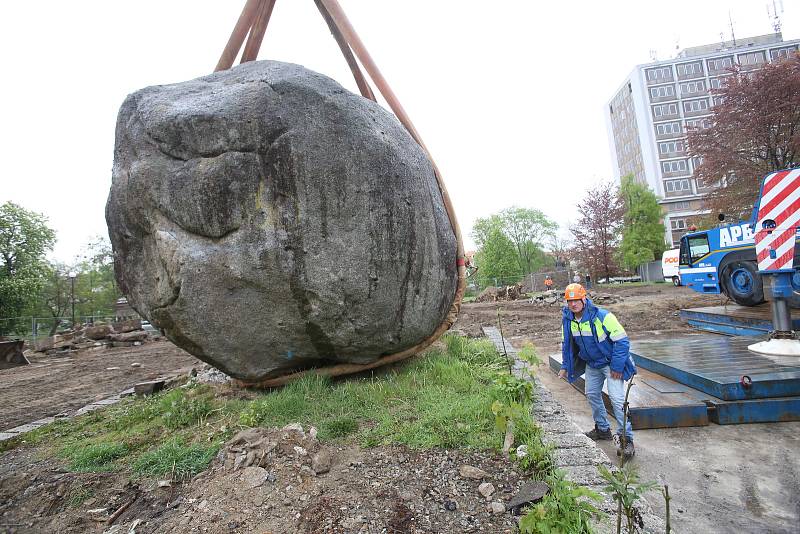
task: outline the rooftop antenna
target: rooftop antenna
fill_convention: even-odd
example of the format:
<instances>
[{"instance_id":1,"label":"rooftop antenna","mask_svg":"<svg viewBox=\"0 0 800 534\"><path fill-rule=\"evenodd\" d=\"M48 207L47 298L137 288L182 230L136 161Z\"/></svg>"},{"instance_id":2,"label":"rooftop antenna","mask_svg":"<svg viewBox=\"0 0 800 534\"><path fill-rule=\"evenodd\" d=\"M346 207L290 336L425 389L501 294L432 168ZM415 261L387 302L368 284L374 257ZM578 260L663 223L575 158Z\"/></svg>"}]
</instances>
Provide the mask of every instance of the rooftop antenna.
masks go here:
<instances>
[{"instance_id":1,"label":"rooftop antenna","mask_svg":"<svg viewBox=\"0 0 800 534\"><path fill-rule=\"evenodd\" d=\"M772 25L775 34L780 34L781 30L781 21L780 16L783 12L783 5L782 0L777 0L773 0L771 10L768 2L767 7L767 13Z\"/></svg>"},{"instance_id":2,"label":"rooftop antenna","mask_svg":"<svg viewBox=\"0 0 800 534\"><path fill-rule=\"evenodd\" d=\"M655 49L650 49L649 52L649 54L651 61L658 61L657 52L657 50Z\"/></svg>"},{"instance_id":3,"label":"rooftop antenna","mask_svg":"<svg viewBox=\"0 0 800 534\"><path fill-rule=\"evenodd\" d=\"M732 20L732 16L730 10L729 11L729 22L731 31L731 35L734 49L736 46L736 42L734 30L734 25Z\"/></svg>"}]
</instances>

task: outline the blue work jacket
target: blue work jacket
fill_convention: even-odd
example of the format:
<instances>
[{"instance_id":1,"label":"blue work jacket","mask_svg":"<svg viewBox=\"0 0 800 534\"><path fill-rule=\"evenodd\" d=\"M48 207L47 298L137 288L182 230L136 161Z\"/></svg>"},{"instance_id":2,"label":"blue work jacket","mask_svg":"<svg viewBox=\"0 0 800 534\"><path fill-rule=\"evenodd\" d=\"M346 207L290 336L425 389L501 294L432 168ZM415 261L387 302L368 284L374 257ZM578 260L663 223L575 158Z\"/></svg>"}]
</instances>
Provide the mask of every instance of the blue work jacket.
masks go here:
<instances>
[{"instance_id":1,"label":"blue work jacket","mask_svg":"<svg viewBox=\"0 0 800 534\"><path fill-rule=\"evenodd\" d=\"M577 321L573 313L565 306L562 311L562 362L561 369L567 370L567 380L572 383L585 372L585 365L598 369L609 365L612 371L621 372L624 380L628 380L637 372L629 351L630 344L626 332L614 315L606 310L595 306L587 297L581 320Z\"/></svg>"}]
</instances>

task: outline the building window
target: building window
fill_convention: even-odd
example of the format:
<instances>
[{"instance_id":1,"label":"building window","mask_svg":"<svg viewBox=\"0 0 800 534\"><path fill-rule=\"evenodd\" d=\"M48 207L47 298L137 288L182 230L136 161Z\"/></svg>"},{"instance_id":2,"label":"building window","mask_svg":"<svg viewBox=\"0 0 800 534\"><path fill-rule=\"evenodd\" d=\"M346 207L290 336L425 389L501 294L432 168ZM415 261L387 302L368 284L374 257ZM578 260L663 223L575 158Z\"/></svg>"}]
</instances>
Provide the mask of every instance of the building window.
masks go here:
<instances>
[{"instance_id":1,"label":"building window","mask_svg":"<svg viewBox=\"0 0 800 534\"><path fill-rule=\"evenodd\" d=\"M682 179L678 180L673 180L665 181L665 187L666 191L670 193L675 192L679 192L678 193L686 191L687 192L691 191L691 187L689 179Z\"/></svg>"},{"instance_id":2,"label":"building window","mask_svg":"<svg viewBox=\"0 0 800 534\"><path fill-rule=\"evenodd\" d=\"M772 60L775 61L787 59L795 52L797 48L791 47L790 48L786 48L775 50L771 50L770 52Z\"/></svg>"},{"instance_id":3,"label":"building window","mask_svg":"<svg viewBox=\"0 0 800 534\"><path fill-rule=\"evenodd\" d=\"M708 67L710 71L719 71L729 69L733 66L732 57L726 57L722 58L708 59Z\"/></svg>"},{"instance_id":4,"label":"building window","mask_svg":"<svg viewBox=\"0 0 800 534\"><path fill-rule=\"evenodd\" d=\"M670 204L668 206L669 211L682 211L689 210L691 207L689 201L683 201Z\"/></svg>"},{"instance_id":5,"label":"building window","mask_svg":"<svg viewBox=\"0 0 800 534\"><path fill-rule=\"evenodd\" d=\"M678 140L679 141L675 141L665 142L659 143L659 152L662 154L672 153L679 152L683 152L684 148L682 141Z\"/></svg>"},{"instance_id":6,"label":"building window","mask_svg":"<svg viewBox=\"0 0 800 534\"><path fill-rule=\"evenodd\" d=\"M690 113L693 112L700 112L708 110L708 103L707 99L700 99L691 101L683 102L683 106L684 112Z\"/></svg>"},{"instance_id":7,"label":"building window","mask_svg":"<svg viewBox=\"0 0 800 534\"><path fill-rule=\"evenodd\" d=\"M696 169L703 163L703 158L700 156L695 156L691 158L693 168Z\"/></svg>"},{"instance_id":8,"label":"building window","mask_svg":"<svg viewBox=\"0 0 800 534\"><path fill-rule=\"evenodd\" d=\"M673 85L665 85L667 86L652 87L650 91L651 98L673 97L675 94Z\"/></svg>"},{"instance_id":9,"label":"building window","mask_svg":"<svg viewBox=\"0 0 800 534\"><path fill-rule=\"evenodd\" d=\"M739 55L739 61L740 65L744 66L748 66L757 65L765 62L764 52L754 52L750 53L744 54Z\"/></svg>"},{"instance_id":10,"label":"building window","mask_svg":"<svg viewBox=\"0 0 800 534\"><path fill-rule=\"evenodd\" d=\"M722 96L713 96L712 99L712 106L717 106L723 103L724 101L724 97Z\"/></svg>"},{"instance_id":11,"label":"building window","mask_svg":"<svg viewBox=\"0 0 800 534\"><path fill-rule=\"evenodd\" d=\"M648 69L646 72L647 80L651 82L672 80L671 67L662 67L658 68Z\"/></svg>"},{"instance_id":12,"label":"building window","mask_svg":"<svg viewBox=\"0 0 800 534\"><path fill-rule=\"evenodd\" d=\"M677 72L679 76L690 76L700 74L702 74L702 65L698 62L689 63L681 64L677 65Z\"/></svg>"},{"instance_id":13,"label":"building window","mask_svg":"<svg viewBox=\"0 0 800 534\"><path fill-rule=\"evenodd\" d=\"M672 219L670 222L671 229L674 230L685 230L687 226L686 224L686 220L684 219Z\"/></svg>"},{"instance_id":14,"label":"building window","mask_svg":"<svg viewBox=\"0 0 800 534\"><path fill-rule=\"evenodd\" d=\"M680 91L682 95L687 95L706 91L705 90L705 84L703 80L688 82L680 84Z\"/></svg>"},{"instance_id":15,"label":"building window","mask_svg":"<svg viewBox=\"0 0 800 534\"><path fill-rule=\"evenodd\" d=\"M726 78L722 77L723 78L714 78L710 79L710 87L713 89L721 89L725 87L726 85Z\"/></svg>"},{"instance_id":16,"label":"building window","mask_svg":"<svg viewBox=\"0 0 800 534\"><path fill-rule=\"evenodd\" d=\"M657 135L666 135L681 134L681 126L679 122L672 122L670 123L662 123L656 125L656 129Z\"/></svg>"},{"instance_id":17,"label":"building window","mask_svg":"<svg viewBox=\"0 0 800 534\"><path fill-rule=\"evenodd\" d=\"M686 130L699 129L705 129L711 127L711 121L707 118L703 118L699 119L686 119Z\"/></svg>"},{"instance_id":18,"label":"building window","mask_svg":"<svg viewBox=\"0 0 800 534\"><path fill-rule=\"evenodd\" d=\"M662 162L661 166L664 173L687 172L687 164L686 160L676 160L672 161Z\"/></svg>"},{"instance_id":19,"label":"building window","mask_svg":"<svg viewBox=\"0 0 800 534\"><path fill-rule=\"evenodd\" d=\"M665 104L653 106L653 112L655 117L659 117L667 115L672 115L677 114L677 106L674 102L670 104Z\"/></svg>"}]
</instances>

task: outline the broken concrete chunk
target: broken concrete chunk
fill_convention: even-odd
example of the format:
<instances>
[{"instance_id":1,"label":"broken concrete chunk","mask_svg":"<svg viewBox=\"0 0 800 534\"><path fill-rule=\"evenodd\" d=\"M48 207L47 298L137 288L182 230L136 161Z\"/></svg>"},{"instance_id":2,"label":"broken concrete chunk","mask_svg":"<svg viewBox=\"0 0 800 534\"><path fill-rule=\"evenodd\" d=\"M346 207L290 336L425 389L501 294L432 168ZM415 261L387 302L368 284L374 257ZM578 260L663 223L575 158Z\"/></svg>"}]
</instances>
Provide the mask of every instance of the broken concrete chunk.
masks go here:
<instances>
[{"instance_id":1,"label":"broken concrete chunk","mask_svg":"<svg viewBox=\"0 0 800 534\"><path fill-rule=\"evenodd\" d=\"M117 334L111 334L107 337L111 340L117 342L133 342L145 340L147 337L147 333L141 329L137 331L133 331Z\"/></svg>"},{"instance_id":2,"label":"broken concrete chunk","mask_svg":"<svg viewBox=\"0 0 800 534\"><path fill-rule=\"evenodd\" d=\"M395 117L374 102L351 93L332 80L295 64L256 60L191 81L142 89L125 99L118 116L111 190L106 209L117 280L132 306L177 345L233 377L246 380L266 379L300 369L344 363L364 364L411 347L430 336L446 317L455 295L457 279L456 241L429 157Z\"/></svg>"},{"instance_id":3,"label":"broken concrete chunk","mask_svg":"<svg viewBox=\"0 0 800 534\"><path fill-rule=\"evenodd\" d=\"M100 340L105 338L114 331L110 325L98 325L94 326L87 327L84 334L88 338L92 340Z\"/></svg>"}]
</instances>

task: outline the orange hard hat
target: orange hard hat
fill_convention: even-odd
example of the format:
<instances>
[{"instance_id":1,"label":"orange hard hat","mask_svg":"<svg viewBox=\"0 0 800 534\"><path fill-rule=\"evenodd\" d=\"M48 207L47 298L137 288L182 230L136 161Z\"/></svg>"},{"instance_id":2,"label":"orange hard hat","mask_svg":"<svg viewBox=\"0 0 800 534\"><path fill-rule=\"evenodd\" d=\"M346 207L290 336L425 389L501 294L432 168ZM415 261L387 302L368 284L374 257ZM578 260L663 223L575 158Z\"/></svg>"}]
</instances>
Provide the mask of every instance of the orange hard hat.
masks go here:
<instances>
[{"instance_id":1,"label":"orange hard hat","mask_svg":"<svg viewBox=\"0 0 800 534\"><path fill-rule=\"evenodd\" d=\"M570 283L565 289L565 293L564 298L567 300L578 300L582 299L586 297L586 291L583 286L577 283Z\"/></svg>"}]
</instances>

